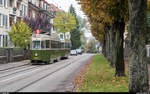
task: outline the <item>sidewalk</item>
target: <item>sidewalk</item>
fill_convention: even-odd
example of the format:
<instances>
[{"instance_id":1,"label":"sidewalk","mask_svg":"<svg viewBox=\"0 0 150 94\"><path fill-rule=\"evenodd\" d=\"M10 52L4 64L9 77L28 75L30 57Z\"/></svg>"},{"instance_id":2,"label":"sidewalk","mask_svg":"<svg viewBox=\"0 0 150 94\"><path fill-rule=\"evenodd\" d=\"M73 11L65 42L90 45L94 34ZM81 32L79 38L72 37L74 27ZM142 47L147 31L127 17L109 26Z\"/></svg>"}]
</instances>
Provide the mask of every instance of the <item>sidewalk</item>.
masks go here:
<instances>
[{"instance_id":1,"label":"sidewalk","mask_svg":"<svg viewBox=\"0 0 150 94\"><path fill-rule=\"evenodd\" d=\"M26 65L30 63L30 60L23 60L25 61L13 62L5 64L0 64L0 71L1 71L13 68L21 66Z\"/></svg>"}]
</instances>

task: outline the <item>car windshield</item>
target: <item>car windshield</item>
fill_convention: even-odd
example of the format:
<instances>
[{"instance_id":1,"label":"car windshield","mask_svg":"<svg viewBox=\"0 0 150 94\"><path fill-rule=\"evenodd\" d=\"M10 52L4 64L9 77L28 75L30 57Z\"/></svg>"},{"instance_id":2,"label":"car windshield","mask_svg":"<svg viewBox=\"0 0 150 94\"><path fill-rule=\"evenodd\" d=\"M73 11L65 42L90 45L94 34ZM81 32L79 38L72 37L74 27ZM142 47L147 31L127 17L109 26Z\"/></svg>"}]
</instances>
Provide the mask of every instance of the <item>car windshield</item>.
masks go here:
<instances>
[{"instance_id":1,"label":"car windshield","mask_svg":"<svg viewBox=\"0 0 150 94\"><path fill-rule=\"evenodd\" d=\"M77 52L75 50L71 50L71 52Z\"/></svg>"},{"instance_id":2,"label":"car windshield","mask_svg":"<svg viewBox=\"0 0 150 94\"><path fill-rule=\"evenodd\" d=\"M40 41L33 41L33 49L40 49Z\"/></svg>"}]
</instances>

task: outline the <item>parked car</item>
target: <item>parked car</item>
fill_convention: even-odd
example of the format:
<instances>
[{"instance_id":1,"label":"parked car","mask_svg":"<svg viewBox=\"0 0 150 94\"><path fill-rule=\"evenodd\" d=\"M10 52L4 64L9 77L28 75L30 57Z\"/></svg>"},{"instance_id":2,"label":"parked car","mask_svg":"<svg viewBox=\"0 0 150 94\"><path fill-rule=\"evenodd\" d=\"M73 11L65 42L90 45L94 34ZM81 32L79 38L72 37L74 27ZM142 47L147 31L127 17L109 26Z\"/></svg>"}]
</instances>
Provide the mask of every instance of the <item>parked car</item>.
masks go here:
<instances>
[{"instance_id":1,"label":"parked car","mask_svg":"<svg viewBox=\"0 0 150 94\"><path fill-rule=\"evenodd\" d=\"M70 53L70 55L76 55L77 57L77 53L78 54L76 50L71 50Z\"/></svg>"},{"instance_id":2,"label":"parked car","mask_svg":"<svg viewBox=\"0 0 150 94\"><path fill-rule=\"evenodd\" d=\"M82 50L80 49L76 49L76 50L78 54L82 54Z\"/></svg>"}]
</instances>

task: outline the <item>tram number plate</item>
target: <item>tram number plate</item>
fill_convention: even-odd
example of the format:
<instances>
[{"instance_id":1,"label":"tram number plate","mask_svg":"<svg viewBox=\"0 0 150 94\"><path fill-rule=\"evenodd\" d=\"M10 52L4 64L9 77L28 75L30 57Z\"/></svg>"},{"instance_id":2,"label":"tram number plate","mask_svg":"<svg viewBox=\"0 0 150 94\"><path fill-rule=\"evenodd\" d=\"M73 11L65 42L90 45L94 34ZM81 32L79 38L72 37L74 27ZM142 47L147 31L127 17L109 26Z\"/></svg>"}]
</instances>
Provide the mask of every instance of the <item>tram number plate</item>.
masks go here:
<instances>
[{"instance_id":1,"label":"tram number plate","mask_svg":"<svg viewBox=\"0 0 150 94\"><path fill-rule=\"evenodd\" d=\"M38 57L34 57L34 59L38 59Z\"/></svg>"}]
</instances>

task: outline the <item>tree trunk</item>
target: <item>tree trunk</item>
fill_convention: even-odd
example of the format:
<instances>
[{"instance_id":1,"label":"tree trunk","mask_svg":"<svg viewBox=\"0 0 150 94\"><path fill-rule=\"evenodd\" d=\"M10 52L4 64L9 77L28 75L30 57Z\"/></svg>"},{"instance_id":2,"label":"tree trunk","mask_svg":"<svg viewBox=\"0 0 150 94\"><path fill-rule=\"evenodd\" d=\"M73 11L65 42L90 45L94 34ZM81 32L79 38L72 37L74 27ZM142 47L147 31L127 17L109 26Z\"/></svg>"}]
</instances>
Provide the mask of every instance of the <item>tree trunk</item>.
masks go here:
<instances>
[{"instance_id":1,"label":"tree trunk","mask_svg":"<svg viewBox=\"0 0 150 94\"><path fill-rule=\"evenodd\" d=\"M107 51L108 49L107 59L110 63L111 62L110 57L111 53L110 52L110 36L109 32L111 31L107 31L108 33L107 32L108 38L107 37L108 43L108 47Z\"/></svg>"},{"instance_id":2,"label":"tree trunk","mask_svg":"<svg viewBox=\"0 0 150 94\"><path fill-rule=\"evenodd\" d=\"M131 35L130 36L130 45L131 51L129 63L129 80L130 78L129 87L129 91L132 92L148 92L149 88L148 81L148 71L146 59L145 41L146 23L146 16L147 0L129 0L130 20L130 27L129 27Z\"/></svg>"},{"instance_id":3,"label":"tree trunk","mask_svg":"<svg viewBox=\"0 0 150 94\"><path fill-rule=\"evenodd\" d=\"M106 56L106 34L104 34L104 38L103 49L103 54L105 58Z\"/></svg>"},{"instance_id":4,"label":"tree trunk","mask_svg":"<svg viewBox=\"0 0 150 94\"><path fill-rule=\"evenodd\" d=\"M124 56L124 48L123 50L124 37L123 36L125 28L125 23L123 20L120 22L115 22L116 26L116 38L115 36L116 40L115 38L116 44L116 48L115 46L116 52L116 61L115 65L116 71L115 76L125 76L125 71Z\"/></svg>"},{"instance_id":5,"label":"tree trunk","mask_svg":"<svg viewBox=\"0 0 150 94\"><path fill-rule=\"evenodd\" d=\"M115 46L115 30L114 32L113 27L112 25L110 32L110 66L115 67L116 57L115 51L116 53L115 49L116 51Z\"/></svg>"},{"instance_id":6,"label":"tree trunk","mask_svg":"<svg viewBox=\"0 0 150 94\"><path fill-rule=\"evenodd\" d=\"M110 47L109 43L110 39L109 38L109 33L110 32L106 31L106 58L108 61L109 62L110 60L109 55L110 55L109 48L110 48L109 45Z\"/></svg>"}]
</instances>

